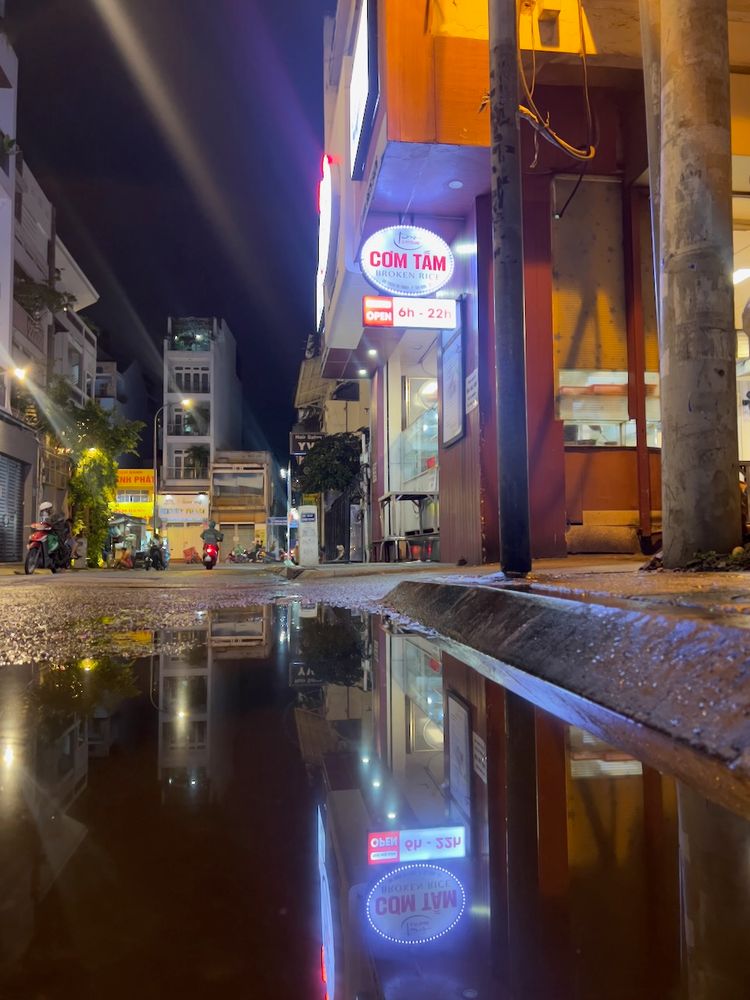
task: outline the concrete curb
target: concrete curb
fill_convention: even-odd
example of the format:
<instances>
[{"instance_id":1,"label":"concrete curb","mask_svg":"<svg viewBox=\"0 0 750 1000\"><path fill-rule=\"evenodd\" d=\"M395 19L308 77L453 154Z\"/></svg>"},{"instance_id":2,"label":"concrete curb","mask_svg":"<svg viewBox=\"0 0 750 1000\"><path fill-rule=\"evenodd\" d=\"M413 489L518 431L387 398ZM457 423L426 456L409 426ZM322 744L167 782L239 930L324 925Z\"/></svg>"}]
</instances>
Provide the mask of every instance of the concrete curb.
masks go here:
<instances>
[{"instance_id":1,"label":"concrete curb","mask_svg":"<svg viewBox=\"0 0 750 1000\"><path fill-rule=\"evenodd\" d=\"M383 599L382 605L438 633L457 648L457 654L485 675L572 723L582 725L635 756L696 786L707 796L750 819L750 630L729 625L658 611L630 609L470 584L413 581L401 583Z\"/></svg>"}]
</instances>

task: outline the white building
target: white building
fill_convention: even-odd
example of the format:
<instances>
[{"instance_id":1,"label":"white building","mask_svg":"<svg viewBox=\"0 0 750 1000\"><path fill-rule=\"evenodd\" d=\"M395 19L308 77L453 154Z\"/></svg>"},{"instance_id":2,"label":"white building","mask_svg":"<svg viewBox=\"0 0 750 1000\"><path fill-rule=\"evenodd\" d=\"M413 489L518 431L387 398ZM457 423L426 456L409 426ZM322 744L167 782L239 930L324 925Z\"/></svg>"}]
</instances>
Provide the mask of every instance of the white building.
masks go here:
<instances>
[{"instance_id":1,"label":"white building","mask_svg":"<svg viewBox=\"0 0 750 1000\"><path fill-rule=\"evenodd\" d=\"M14 210L16 183L16 156L12 151L12 141L16 138L17 58L5 35L0 34L0 562L15 561L21 557L24 511L31 510L35 498L37 454L36 438L26 425L12 414L12 389L15 365L12 352L14 307L13 290L14 264Z\"/></svg>"},{"instance_id":2,"label":"white building","mask_svg":"<svg viewBox=\"0 0 750 1000\"><path fill-rule=\"evenodd\" d=\"M211 468L217 451L234 449L241 444L241 391L236 369L236 342L226 323L216 318L170 317L164 347L163 443L160 484L159 519L168 536L172 558L180 559L191 548L199 549L202 526L208 517Z\"/></svg>"}]
</instances>

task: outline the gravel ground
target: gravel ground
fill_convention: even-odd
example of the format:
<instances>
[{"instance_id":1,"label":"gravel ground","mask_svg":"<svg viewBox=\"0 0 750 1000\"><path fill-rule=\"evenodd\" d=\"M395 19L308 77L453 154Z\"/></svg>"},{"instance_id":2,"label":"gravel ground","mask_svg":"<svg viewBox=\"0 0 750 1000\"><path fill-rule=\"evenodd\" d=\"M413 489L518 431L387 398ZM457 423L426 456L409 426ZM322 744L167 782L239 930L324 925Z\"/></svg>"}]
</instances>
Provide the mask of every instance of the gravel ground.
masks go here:
<instances>
[{"instance_id":1,"label":"gravel ground","mask_svg":"<svg viewBox=\"0 0 750 1000\"><path fill-rule=\"evenodd\" d=\"M143 649L134 644L133 631L190 629L208 611L301 600L306 603L322 602L339 607L376 611L383 596L401 581L416 578L424 579L426 574L405 572L317 580L313 579L282 580L277 570L255 572L250 575L211 573L199 569L158 575L135 572L119 575L104 572L76 573L57 576L3 577L0 581L0 664L46 661L59 664L90 653L129 654Z\"/></svg>"},{"instance_id":2,"label":"gravel ground","mask_svg":"<svg viewBox=\"0 0 750 1000\"><path fill-rule=\"evenodd\" d=\"M202 568L180 567L163 575L143 572L82 571L52 577L48 573L27 577L7 571L0 576L0 664L34 661L64 662L87 651L132 653L133 646L127 632L191 628L198 614L224 608L248 608L254 605L298 600L368 611L381 611L383 597L404 580L453 582L494 587L514 587L529 592L645 610L677 612L696 619L713 618L726 624L750 626L750 573L705 573L639 572L642 559L594 559L590 557L537 563L529 582L509 582L494 568L405 567L376 573L338 567L343 575L321 579L307 573L295 580L283 579L277 567L244 569L226 568L207 574Z\"/></svg>"}]
</instances>

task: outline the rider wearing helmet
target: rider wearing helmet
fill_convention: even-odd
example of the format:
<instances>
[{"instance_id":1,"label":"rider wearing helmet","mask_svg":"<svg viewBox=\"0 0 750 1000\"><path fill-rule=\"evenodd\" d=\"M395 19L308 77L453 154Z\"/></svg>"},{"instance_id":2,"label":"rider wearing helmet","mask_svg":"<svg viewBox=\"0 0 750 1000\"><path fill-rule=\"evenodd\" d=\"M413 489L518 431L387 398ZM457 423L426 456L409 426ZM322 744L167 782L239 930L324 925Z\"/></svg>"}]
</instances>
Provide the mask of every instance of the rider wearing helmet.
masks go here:
<instances>
[{"instance_id":1,"label":"rider wearing helmet","mask_svg":"<svg viewBox=\"0 0 750 1000\"><path fill-rule=\"evenodd\" d=\"M224 540L224 533L217 529L215 520L211 519L208 523L208 527L202 532L200 537L205 543L218 545Z\"/></svg>"},{"instance_id":2,"label":"rider wearing helmet","mask_svg":"<svg viewBox=\"0 0 750 1000\"><path fill-rule=\"evenodd\" d=\"M66 546L72 551L72 535L70 523L61 512L54 512L52 503L48 501L43 501L39 507L39 517L41 522L45 524L49 524L59 540L60 544Z\"/></svg>"}]
</instances>

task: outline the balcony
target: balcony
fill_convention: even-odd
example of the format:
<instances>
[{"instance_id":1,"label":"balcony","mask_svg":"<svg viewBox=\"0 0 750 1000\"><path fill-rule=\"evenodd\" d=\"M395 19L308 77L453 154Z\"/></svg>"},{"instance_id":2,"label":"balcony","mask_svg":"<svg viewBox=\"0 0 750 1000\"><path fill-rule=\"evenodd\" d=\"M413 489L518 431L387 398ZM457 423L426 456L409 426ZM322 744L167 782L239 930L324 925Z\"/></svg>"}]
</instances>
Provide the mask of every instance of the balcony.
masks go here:
<instances>
[{"instance_id":1,"label":"balcony","mask_svg":"<svg viewBox=\"0 0 750 1000\"><path fill-rule=\"evenodd\" d=\"M175 467L166 467L166 479L172 481L199 481L203 483L208 483L209 479L209 471L207 467L203 468Z\"/></svg>"},{"instance_id":2,"label":"balcony","mask_svg":"<svg viewBox=\"0 0 750 1000\"><path fill-rule=\"evenodd\" d=\"M20 334L42 354L46 355L46 339L42 323L34 320L18 302L14 300L13 305L13 324L14 330Z\"/></svg>"},{"instance_id":3,"label":"balcony","mask_svg":"<svg viewBox=\"0 0 750 1000\"><path fill-rule=\"evenodd\" d=\"M195 437L210 438L210 431L208 427L197 427L192 425L178 424L169 424L167 428L168 435L174 437Z\"/></svg>"}]
</instances>

